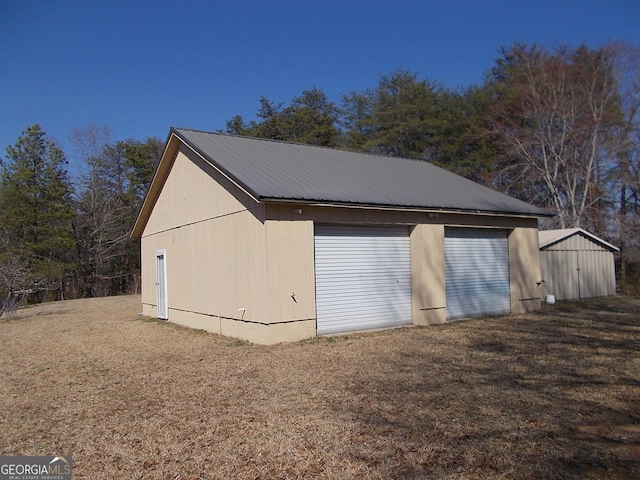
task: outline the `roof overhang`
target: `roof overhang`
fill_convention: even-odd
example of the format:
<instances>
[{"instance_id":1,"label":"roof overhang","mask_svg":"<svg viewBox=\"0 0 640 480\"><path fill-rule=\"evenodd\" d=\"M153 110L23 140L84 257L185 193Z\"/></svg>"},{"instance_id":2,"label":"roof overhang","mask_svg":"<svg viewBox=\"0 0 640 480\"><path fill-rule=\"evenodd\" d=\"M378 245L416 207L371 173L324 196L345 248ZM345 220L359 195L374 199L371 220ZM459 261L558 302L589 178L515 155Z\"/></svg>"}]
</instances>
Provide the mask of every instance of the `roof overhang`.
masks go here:
<instances>
[{"instance_id":1,"label":"roof overhang","mask_svg":"<svg viewBox=\"0 0 640 480\"><path fill-rule=\"evenodd\" d=\"M150 184L145 195L144 199L131 232L130 237L134 239L140 239L142 234L161 191L176 155L182 141L177 137L173 131L170 131L162 156L156 168Z\"/></svg>"},{"instance_id":2,"label":"roof overhang","mask_svg":"<svg viewBox=\"0 0 640 480\"><path fill-rule=\"evenodd\" d=\"M554 217L555 213L537 214L530 214L518 212L496 212L481 210L450 209L437 207L421 206L386 205L382 204L371 204L348 202L329 202L318 200L281 198L269 197L259 197L257 201L267 204L287 204L306 205L316 207L353 208L372 210L380 210L410 212L442 214L450 214L501 217L518 218L531 218Z\"/></svg>"}]
</instances>

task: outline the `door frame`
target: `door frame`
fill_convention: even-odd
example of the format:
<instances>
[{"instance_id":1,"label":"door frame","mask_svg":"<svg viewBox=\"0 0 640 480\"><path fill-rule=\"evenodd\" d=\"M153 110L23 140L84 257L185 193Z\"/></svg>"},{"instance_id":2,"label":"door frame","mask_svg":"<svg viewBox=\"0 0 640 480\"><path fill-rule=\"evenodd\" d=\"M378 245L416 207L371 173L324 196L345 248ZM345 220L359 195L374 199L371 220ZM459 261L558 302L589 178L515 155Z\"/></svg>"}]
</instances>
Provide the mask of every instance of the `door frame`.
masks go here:
<instances>
[{"instance_id":1,"label":"door frame","mask_svg":"<svg viewBox=\"0 0 640 480\"><path fill-rule=\"evenodd\" d=\"M156 275L156 280L155 284L156 288L156 306L157 310L156 314L158 318L168 320L167 273L167 266L166 249L155 251ZM164 300L163 305L159 304L161 299Z\"/></svg>"}]
</instances>

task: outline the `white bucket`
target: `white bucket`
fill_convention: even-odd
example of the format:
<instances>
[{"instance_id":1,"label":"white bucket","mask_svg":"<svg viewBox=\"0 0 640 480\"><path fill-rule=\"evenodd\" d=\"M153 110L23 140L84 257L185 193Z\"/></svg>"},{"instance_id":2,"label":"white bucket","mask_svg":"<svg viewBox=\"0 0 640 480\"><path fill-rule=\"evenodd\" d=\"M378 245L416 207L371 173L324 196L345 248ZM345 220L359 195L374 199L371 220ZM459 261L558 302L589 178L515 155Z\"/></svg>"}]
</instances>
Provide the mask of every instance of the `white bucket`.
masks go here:
<instances>
[{"instance_id":1,"label":"white bucket","mask_svg":"<svg viewBox=\"0 0 640 480\"><path fill-rule=\"evenodd\" d=\"M546 302L548 304L555 304L555 296L553 295L546 295L545 303Z\"/></svg>"}]
</instances>

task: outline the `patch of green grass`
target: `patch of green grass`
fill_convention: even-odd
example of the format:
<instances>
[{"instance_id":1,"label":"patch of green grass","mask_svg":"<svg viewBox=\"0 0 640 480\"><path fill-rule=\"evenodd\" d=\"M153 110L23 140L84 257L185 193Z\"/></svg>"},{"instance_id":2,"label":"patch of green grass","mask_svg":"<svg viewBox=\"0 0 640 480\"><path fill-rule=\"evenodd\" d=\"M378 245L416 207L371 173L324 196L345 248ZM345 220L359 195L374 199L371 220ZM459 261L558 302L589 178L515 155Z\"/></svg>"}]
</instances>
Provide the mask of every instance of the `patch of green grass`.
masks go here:
<instances>
[{"instance_id":1,"label":"patch of green grass","mask_svg":"<svg viewBox=\"0 0 640 480\"><path fill-rule=\"evenodd\" d=\"M168 322L165 320L154 317L143 316L139 316L138 319L145 323L153 323L158 324L162 323L166 324Z\"/></svg>"}]
</instances>

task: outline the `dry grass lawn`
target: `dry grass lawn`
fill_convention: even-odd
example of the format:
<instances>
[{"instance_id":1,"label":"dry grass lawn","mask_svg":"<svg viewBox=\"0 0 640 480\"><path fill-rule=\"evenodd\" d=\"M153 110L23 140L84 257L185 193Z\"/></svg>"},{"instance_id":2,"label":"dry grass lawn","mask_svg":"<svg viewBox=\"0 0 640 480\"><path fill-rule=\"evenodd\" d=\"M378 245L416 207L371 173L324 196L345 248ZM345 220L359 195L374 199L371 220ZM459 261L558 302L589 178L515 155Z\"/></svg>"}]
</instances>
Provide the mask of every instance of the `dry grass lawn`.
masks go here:
<instances>
[{"instance_id":1,"label":"dry grass lawn","mask_svg":"<svg viewBox=\"0 0 640 480\"><path fill-rule=\"evenodd\" d=\"M614 298L546 306L540 314L466 321L426 328L411 328L320 339L268 347L250 344L139 317L140 297L133 296L60 302L24 308L13 319L0 321L0 455L72 455L75 479L187 479L358 478L369 479L432 478L445 479L640 478L640 299Z\"/></svg>"}]
</instances>

